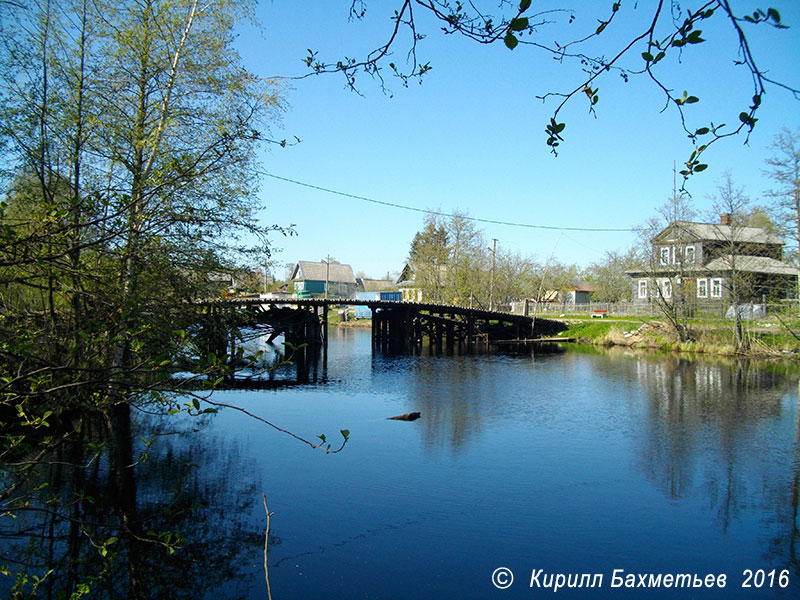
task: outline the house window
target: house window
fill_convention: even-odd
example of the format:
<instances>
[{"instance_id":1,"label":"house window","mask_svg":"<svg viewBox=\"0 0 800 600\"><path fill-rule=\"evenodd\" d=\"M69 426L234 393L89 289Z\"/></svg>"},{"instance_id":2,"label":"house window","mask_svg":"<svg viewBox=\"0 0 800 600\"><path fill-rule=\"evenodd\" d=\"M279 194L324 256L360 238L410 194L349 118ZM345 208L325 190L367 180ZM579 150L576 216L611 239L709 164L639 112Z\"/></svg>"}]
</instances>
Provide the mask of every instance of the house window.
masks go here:
<instances>
[{"instance_id":1,"label":"house window","mask_svg":"<svg viewBox=\"0 0 800 600\"><path fill-rule=\"evenodd\" d=\"M715 278L711 280L711 298L722 298L722 278Z\"/></svg>"},{"instance_id":2,"label":"house window","mask_svg":"<svg viewBox=\"0 0 800 600\"><path fill-rule=\"evenodd\" d=\"M670 263L670 259L671 251L670 247L662 247L660 250L660 265L667 265Z\"/></svg>"},{"instance_id":3,"label":"house window","mask_svg":"<svg viewBox=\"0 0 800 600\"><path fill-rule=\"evenodd\" d=\"M643 299L647 298L647 279L640 279L638 282L638 298Z\"/></svg>"},{"instance_id":4,"label":"house window","mask_svg":"<svg viewBox=\"0 0 800 600\"><path fill-rule=\"evenodd\" d=\"M662 298L666 299L670 299L672 295L672 284L669 279L665 279L661 281L660 287L660 291Z\"/></svg>"},{"instance_id":5,"label":"house window","mask_svg":"<svg viewBox=\"0 0 800 600\"><path fill-rule=\"evenodd\" d=\"M694 264L696 259L696 254L694 246L687 246L684 251L684 260L685 264Z\"/></svg>"},{"instance_id":6,"label":"house window","mask_svg":"<svg viewBox=\"0 0 800 600\"><path fill-rule=\"evenodd\" d=\"M699 278L697 281L697 298L708 298L708 279L703 278Z\"/></svg>"}]
</instances>

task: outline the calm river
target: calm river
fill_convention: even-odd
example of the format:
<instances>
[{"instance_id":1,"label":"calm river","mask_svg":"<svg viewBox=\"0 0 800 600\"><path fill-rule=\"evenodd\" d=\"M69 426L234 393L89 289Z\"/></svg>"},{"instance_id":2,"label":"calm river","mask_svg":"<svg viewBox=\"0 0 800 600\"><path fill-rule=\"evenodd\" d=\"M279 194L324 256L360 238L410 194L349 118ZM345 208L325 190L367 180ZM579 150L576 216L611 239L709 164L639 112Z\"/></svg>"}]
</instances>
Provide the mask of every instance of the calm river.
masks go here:
<instances>
[{"instance_id":1,"label":"calm river","mask_svg":"<svg viewBox=\"0 0 800 600\"><path fill-rule=\"evenodd\" d=\"M368 331L333 329L326 378L321 383L275 391L218 391L211 399L240 407L310 440L323 433L336 449L342 428L351 432L343 452L325 455L239 411L224 407L217 415L158 417L139 410L131 412L132 459L138 462L131 479L113 475L113 459L98 462L95 484L99 506L93 520L140 518L141 538L166 529L181 537L179 550L156 560L152 542L116 540L107 547L118 554L116 575L96 576L114 594L125 594L134 576L151 597L266 598L264 562L265 493L272 516L268 560L272 597L277 600L314 598L455 599L551 597L561 574L564 586L555 597L586 598L800 598L800 518L797 513L800 472L800 421L797 372L738 363L576 350L532 356L425 357L373 358ZM64 536L38 554L53 561L57 577L70 577L66 520L62 521ZM44 543L33 537L0 539L4 560L16 548ZM89 557L106 537L85 534L81 547ZM386 418L418 410L422 418L409 423ZM49 523L23 518L41 534ZM90 574L88 557L77 570ZM61 489L76 485L60 477ZM151 439L146 461L139 459ZM625 587L644 583L661 587Z\"/></svg>"}]
</instances>

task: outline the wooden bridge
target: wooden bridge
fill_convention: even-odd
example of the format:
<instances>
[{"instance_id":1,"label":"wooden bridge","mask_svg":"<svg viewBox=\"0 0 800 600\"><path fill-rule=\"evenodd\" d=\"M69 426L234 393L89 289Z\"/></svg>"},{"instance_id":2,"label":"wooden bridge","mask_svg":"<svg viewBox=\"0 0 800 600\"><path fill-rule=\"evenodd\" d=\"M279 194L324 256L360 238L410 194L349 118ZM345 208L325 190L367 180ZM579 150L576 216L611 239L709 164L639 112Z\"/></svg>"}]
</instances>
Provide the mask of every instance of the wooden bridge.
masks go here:
<instances>
[{"instance_id":1,"label":"wooden bridge","mask_svg":"<svg viewBox=\"0 0 800 600\"><path fill-rule=\"evenodd\" d=\"M236 356L237 332L243 329L252 328L267 336L270 343L281 334L290 347L303 347L304 351L296 354L293 361L297 364L299 381L319 354L327 358L328 324L329 310L339 306L367 306L372 312L372 345L374 350L387 354L421 355L426 351L429 355L485 353L496 347L518 347L538 343L566 329L566 325L558 321L444 304L375 300L358 300L341 298L315 299L286 299L233 298L194 303L200 313L198 320L204 323L205 350L221 355Z\"/></svg>"}]
</instances>

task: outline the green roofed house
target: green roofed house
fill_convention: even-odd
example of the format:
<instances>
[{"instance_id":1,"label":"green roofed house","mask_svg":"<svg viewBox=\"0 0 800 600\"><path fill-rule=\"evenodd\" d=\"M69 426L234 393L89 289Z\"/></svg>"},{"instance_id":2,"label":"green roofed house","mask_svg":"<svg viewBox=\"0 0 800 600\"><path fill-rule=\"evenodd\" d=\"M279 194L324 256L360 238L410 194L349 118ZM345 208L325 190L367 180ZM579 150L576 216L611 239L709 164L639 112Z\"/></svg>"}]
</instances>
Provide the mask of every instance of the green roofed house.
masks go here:
<instances>
[{"instance_id":1,"label":"green roofed house","mask_svg":"<svg viewBox=\"0 0 800 600\"><path fill-rule=\"evenodd\" d=\"M294 292L298 298L325 297L327 288L327 298L352 298L358 286L351 266L346 264L321 262L299 261L293 269L291 278Z\"/></svg>"}]
</instances>

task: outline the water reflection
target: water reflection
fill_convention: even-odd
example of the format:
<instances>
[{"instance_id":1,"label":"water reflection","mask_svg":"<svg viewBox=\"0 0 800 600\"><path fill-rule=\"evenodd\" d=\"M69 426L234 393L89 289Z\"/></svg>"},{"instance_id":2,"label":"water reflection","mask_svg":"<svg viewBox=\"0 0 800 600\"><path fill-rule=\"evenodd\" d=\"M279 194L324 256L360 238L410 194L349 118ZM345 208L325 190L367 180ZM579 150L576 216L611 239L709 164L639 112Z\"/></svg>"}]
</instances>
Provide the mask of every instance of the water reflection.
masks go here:
<instances>
[{"instance_id":1,"label":"water reflection","mask_svg":"<svg viewBox=\"0 0 800 600\"><path fill-rule=\"evenodd\" d=\"M90 598L201 598L209 591L224 589L225 598L244 597L251 586L241 581L241 574L252 558L253 550L263 546L263 532L256 529L247 514L256 499L258 482L231 479L229 467L242 460L236 444L200 435L203 424L199 418L187 424L177 417L166 419L140 412L123 403L107 410L74 419L45 453L27 455L3 470L2 504L4 511L0 520L0 564L11 573L0 580L0 589L7 598L16 584L15 592L49 598L69 598L73 593Z\"/></svg>"},{"instance_id":2,"label":"water reflection","mask_svg":"<svg viewBox=\"0 0 800 600\"><path fill-rule=\"evenodd\" d=\"M725 597L792 597L800 588L798 553L798 490L800 451L797 369L737 361L691 360L631 353L573 350L563 354L463 357L386 357L372 354L369 332L333 332L325 374L315 385L273 390L216 392L215 399L238 406L305 436L348 428L352 438L344 452L333 456L312 450L237 411L225 409L203 421L160 417L120 409L76 420L74 433L37 461L36 474L16 479L17 469L7 468L2 503L7 510L13 498L27 496L31 502L15 521L1 516L0 563L17 572L54 572L38 590L47 597L68 597L79 582L89 582L96 597L264 597L262 489L268 493L274 529L281 534L270 549L270 575L275 598L352 597L483 598L496 596L488 576L502 564L521 574L534 568L567 573L656 572L725 573L734 581L744 568L792 569L792 585L786 590L742 590L733 582ZM502 593L503 598L530 598L532 591L523 584ZM386 417L418 410L423 418L412 422L388 421ZM618 596L608 586L571 597Z\"/></svg>"},{"instance_id":3,"label":"water reflection","mask_svg":"<svg viewBox=\"0 0 800 600\"><path fill-rule=\"evenodd\" d=\"M795 371L795 367L744 360L689 359L676 356L657 357L626 352L607 352L608 359L594 364L606 372L631 373L645 394L641 425L639 466L647 478L667 497L678 501L685 496L695 496L705 501L723 534L757 510L767 533L764 540L764 560L789 558L795 572L800 572L800 523L797 518L800 474L800 386L795 392L787 381L787 372Z\"/></svg>"}]
</instances>

